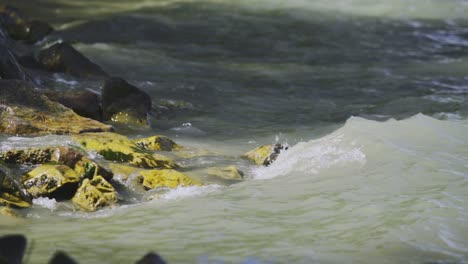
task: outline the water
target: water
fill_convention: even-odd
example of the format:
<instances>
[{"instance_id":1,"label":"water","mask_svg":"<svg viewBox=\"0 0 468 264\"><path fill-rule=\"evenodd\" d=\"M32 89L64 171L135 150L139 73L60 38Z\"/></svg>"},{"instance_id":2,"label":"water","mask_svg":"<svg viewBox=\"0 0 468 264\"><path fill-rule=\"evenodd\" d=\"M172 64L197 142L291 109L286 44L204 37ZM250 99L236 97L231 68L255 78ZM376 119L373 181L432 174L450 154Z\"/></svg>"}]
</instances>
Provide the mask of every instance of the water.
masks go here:
<instances>
[{"instance_id":1,"label":"water","mask_svg":"<svg viewBox=\"0 0 468 264\"><path fill-rule=\"evenodd\" d=\"M84 263L131 263L148 251L155 250L172 263L214 262L239 263L468 263L468 99L468 1L406 0L383 1L349 0L321 1L283 1L267 0L245 1L84 1L36 0L42 5L31 5L31 1L17 0L15 4L33 17L49 21L64 32L45 41L67 40L110 73L124 78L148 92L156 105L168 100L185 102L183 109L168 113L153 112L151 130L124 130L131 137L162 133L189 147L200 148L216 154L182 161L193 171L206 166L235 164L246 173L247 180L235 184L213 181L203 187L181 188L165 194L157 200L126 205L93 213L70 212L67 204L44 199L38 200L26 219L0 221L0 233L22 232L34 241L29 250L28 263L45 263L56 249L63 249ZM274 142L288 143L291 147L269 168L256 168L237 157L258 145ZM0 148L70 142L65 136L28 139L1 137ZM63 88L89 88L98 90L101 83L57 75L56 80L45 85Z\"/></svg>"}]
</instances>

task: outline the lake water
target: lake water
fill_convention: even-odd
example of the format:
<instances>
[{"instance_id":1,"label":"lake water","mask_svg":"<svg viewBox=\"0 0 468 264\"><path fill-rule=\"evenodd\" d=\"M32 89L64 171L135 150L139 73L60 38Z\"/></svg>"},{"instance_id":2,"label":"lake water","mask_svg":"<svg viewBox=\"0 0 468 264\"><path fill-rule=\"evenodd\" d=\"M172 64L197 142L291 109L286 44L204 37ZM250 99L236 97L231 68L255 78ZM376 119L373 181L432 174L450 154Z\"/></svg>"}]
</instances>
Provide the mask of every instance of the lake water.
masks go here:
<instances>
[{"instance_id":1,"label":"lake water","mask_svg":"<svg viewBox=\"0 0 468 264\"><path fill-rule=\"evenodd\" d=\"M31 17L48 21L61 30L60 39L73 42L75 47L111 74L126 79L151 95L154 104L178 104L183 109L167 112L154 110L151 116L152 129L119 128L121 132L131 137L166 134L184 146L202 149L215 154L182 160L188 173L203 178L196 170L204 167L236 165L245 173L246 180L235 184L211 179L202 187L180 188L166 193L156 200L131 203L94 213L72 212L63 208L68 205L44 199L37 199L24 220L0 219L0 234L23 232L30 240L27 263L45 263L57 249L64 250L82 263L132 263L149 251L156 251L172 263L468 263L468 1L460 0L332 0L179 1L175 0L96 1L74 0L17 0L13 3ZM238 157L261 144L286 143L290 146L270 167L256 167ZM1 136L0 148L68 143L67 136L50 136L31 139ZM54 81L44 85L67 89L84 88L99 90L101 81L80 80L57 74Z\"/></svg>"}]
</instances>

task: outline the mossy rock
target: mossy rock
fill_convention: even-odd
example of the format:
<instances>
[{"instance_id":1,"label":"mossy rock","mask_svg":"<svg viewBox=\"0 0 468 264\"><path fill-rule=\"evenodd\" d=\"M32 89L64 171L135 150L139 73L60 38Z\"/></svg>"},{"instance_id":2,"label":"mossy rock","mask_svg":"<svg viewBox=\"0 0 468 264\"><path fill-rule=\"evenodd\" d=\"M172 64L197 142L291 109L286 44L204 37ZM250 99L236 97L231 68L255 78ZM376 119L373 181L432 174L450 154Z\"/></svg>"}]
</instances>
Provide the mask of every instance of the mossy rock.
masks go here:
<instances>
[{"instance_id":1,"label":"mossy rock","mask_svg":"<svg viewBox=\"0 0 468 264\"><path fill-rule=\"evenodd\" d=\"M95 211L101 208L106 206L110 206L116 204L117 200L117 194L113 186L102 177L98 175L92 179L85 179L81 185L72 199L72 202L76 205L81 209L85 211Z\"/></svg>"},{"instance_id":2,"label":"mossy rock","mask_svg":"<svg viewBox=\"0 0 468 264\"><path fill-rule=\"evenodd\" d=\"M4 172L0 169L0 206L9 206L22 208L26 208L31 206L32 202L31 198L28 193L24 192L22 188L20 187L18 183L11 178Z\"/></svg>"},{"instance_id":3,"label":"mossy rock","mask_svg":"<svg viewBox=\"0 0 468 264\"><path fill-rule=\"evenodd\" d=\"M106 125L91 119L82 117L78 115L70 109L58 103L51 101L31 84L28 82L16 80L0 80L1 93L0 94L0 133L16 135L35 135L58 134L75 134L87 132L96 132L113 131L112 126Z\"/></svg>"},{"instance_id":4,"label":"mossy rock","mask_svg":"<svg viewBox=\"0 0 468 264\"><path fill-rule=\"evenodd\" d=\"M0 153L0 160L2 160L6 163L15 164L42 164L52 161L52 155L53 151L49 148L30 148L28 149L14 149L3 152Z\"/></svg>"},{"instance_id":5,"label":"mossy rock","mask_svg":"<svg viewBox=\"0 0 468 264\"><path fill-rule=\"evenodd\" d=\"M114 178L121 181L127 181L130 176L135 175L139 174L137 173L142 169L133 166L121 164L119 163L110 163L109 166L110 169L114 175Z\"/></svg>"},{"instance_id":6,"label":"mossy rock","mask_svg":"<svg viewBox=\"0 0 468 264\"><path fill-rule=\"evenodd\" d=\"M162 170L149 170L141 171L138 177L138 182L142 184L143 187L147 190L149 190L161 187L173 188L177 188L179 186L187 187L188 186L201 186L202 184L194 180L182 173L174 170L168 169Z\"/></svg>"},{"instance_id":7,"label":"mossy rock","mask_svg":"<svg viewBox=\"0 0 468 264\"><path fill-rule=\"evenodd\" d=\"M171 139L165 136L158 135L150 137L134 140L137 146L138 146L143 149L149 150L160 151L173 151L182 149L183 147L177 144Z\"/></svg>"},{"instance_id":8,"label":"mossy rock","mask_svg":"<svg viewBox=\"0 0 468 264\"><path fill-rule=\"evenodd\" d=\"M9 207L6 207L0 206L0 215L2 215L10 217L19 217L19 215Z\"/></svg>"},{"instance_id":9,"label":"mossy rock","mask_svg":"<svg viewBox=\"0 0 468 264\"><path fill-rule=\"evenodd\" d=\"M61 199L68 199L72 197L78 187L78 185L81 180L80 176L72 169L65 165L41 165L28 173L22 177L22 182L27 191L34 197L45 197Z\"/></svg>"},{"instance_id":10,"label":"mossy rock","mask_svg":"<svg viewBox=\"0 0 468 264\"><path fill-rule=\"evenodd\" d=\"M240 171L238 169L235 165L231 165L231 166L224 167L220 168L221 167L215 167L206 169L206 173L211 176L217 177L230 180L242 180L243 178L243 173Z\"/></svg>"},{"instance_id":11,"label":"mossy rock","mask_svg":"<svg viewBox=\"0 0 468 264\"><path fill-rule=\"evenodd\" d=\"M280 144L276 144L274 145L270 144L268 145L261 146L250 151L246 153L242 156L244 158L252 161L257 165L262 165L267 166L269 165L276 160L277 157L283 149L286 150L289 148Z\"/></svg>"},{"instance_id":12,"label":"mossy rock","mask_svg":"<svg viewBox=\"0 0 468 264\"><path fill-rule=\"evenodd\" d=\"M85 133L87 134L76 135L71 138L88 150L95 151L106 159L108 160L122 162L127 162L135 166L143 168L177 168L178 166L170 159L162 155L154 154L139 147L133 142L126 137L115 133Z\"/></svg>"}]
</instances>

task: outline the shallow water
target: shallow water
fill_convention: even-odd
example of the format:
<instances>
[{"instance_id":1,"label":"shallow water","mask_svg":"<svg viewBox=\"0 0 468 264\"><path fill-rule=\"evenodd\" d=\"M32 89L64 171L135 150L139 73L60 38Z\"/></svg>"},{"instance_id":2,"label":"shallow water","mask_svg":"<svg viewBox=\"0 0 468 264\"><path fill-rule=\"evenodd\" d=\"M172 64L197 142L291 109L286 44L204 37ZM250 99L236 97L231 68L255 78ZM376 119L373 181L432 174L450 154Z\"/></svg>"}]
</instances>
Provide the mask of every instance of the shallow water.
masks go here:
<instances>
[{"instance_id":1,"label":"shallow water","mask_svg":"<svg viewBox=\"0 0 468 264\"><path fill-rule=\"evenodd\" d=\"M29 0L16 0L15 4L31 16L49 21L64 32L45 41L50 43L59 39L73 42L76 47L111 74L125 78L150 94L155 104L161 104L161 100L184 101L183 109L164 114L154 111L151 131L125 129L125 133L132 137L164 133L183 145L217 153L183 161L189 168L236 164L244 171L248 180L233 184L210 180L205 187L182 188L168 192L153 201L126 205L93 213L69 212L65 203L39 199L22 221L0 220L0 233L24 232L32 241L27 263L45 263L57 248L64 250L83 263L131 263L148 251L155 250L172 263L214 262L239 263L287 262L318 263L468 263L468 101L468 1L368 1L364 0L306 1L257 0L253 1L82 1L36 0L34 8ZM257 168L238 158L241 154L259 145L274 142L287 143L291 146L271 167ZM66 136L29 139L0 136L0 148L69 143ZM56 81L44 85L66 88L89 88L98 90L101 83L56 75Z\"/></svg>"}]
</instances>

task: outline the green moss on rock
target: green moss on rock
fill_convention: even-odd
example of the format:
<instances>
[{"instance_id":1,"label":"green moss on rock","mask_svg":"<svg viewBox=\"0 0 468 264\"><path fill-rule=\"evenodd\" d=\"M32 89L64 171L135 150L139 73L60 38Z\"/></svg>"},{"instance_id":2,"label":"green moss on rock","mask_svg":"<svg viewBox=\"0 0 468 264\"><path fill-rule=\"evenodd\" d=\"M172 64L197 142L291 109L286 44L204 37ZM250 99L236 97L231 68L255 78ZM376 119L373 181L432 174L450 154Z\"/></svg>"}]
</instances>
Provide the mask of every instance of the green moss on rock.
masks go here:
<instances>
[{"instance_id":1,"label":"green moss on rock","mask_svg":"<svg viewBox=\"0 0 468 264\"><path fill-rule=\"evenodd\" d=\"M252 161L257 165L262 165L266 166L270 165L273 161L275 161L277 157L283 149L286 150L289 148L280 144L276 144L274 145L270 144L268 145L261 146L246 153L242 156L244 158Z\"/></svg>"},{"instance_id":2,"label":"green moss on rock","mask_svg":"<svg viewBox=\"0 0 468 264\"><path fill-rule=\"evenodd\" d=\"M139 177L138 175L138 180L146 190L154 189L161 187L176 188L179 186L187 187L185 186L201 186L202 184L194 180L182 173L174 170L168 169L162 170L151 170L141 171Z\"/></svg>"},{"instance_id":3,"label":"green moss on rock","mask_svg":"<svg viewBox=\"0 0 468 264\"><path fill-rule=\"evenodd\" d=\"M87 134L76 135L71 138L88 150L95 151L106 159L108 160L122 162L127 162L135 166L143 168L176 168L177 166L172 160L162 155L154 154L139 147L133 142L126 137L115 133L85 133Z\"/></svg>"},{"instance_id":4,"label":"green moss on rock","mask_svg":"<svg viewBox=\"0 0 468 264\"><path fill-rule=\"evenodd\" d=\"M135 140L134 141L140 148L148 150L161 151L170 151L179 150L183 148L183 147L177 144L171 139L167 137L159 135Z\"/></svg>"},{"instance_id":5,"label":"green moss on rock","mask_svg":"<svg viewBox=\"0 0 468 264\"><path fill-rule=\"evenodd\" d=\"M4 172L0 168L0 206L9 206L23 208L30 207L32 202L30 197L27 193L22 190L21 186L17 183Z\"/></svg>"},{"instance_id":6,"label":"green moss on rock","mask_svg":"<svg viewBox=\"0 0 468 264\"><path fill-rule=\"evenodd\" d=\"M117 201L117 194L115 190L111 184L107 182L104 178L98 175L92 179L85 179L81 185L72 199L72 202L76 205L81 209L85 211L95 211L103 207L108 206L114 205Z\"/></svg>"}]
</instances>

